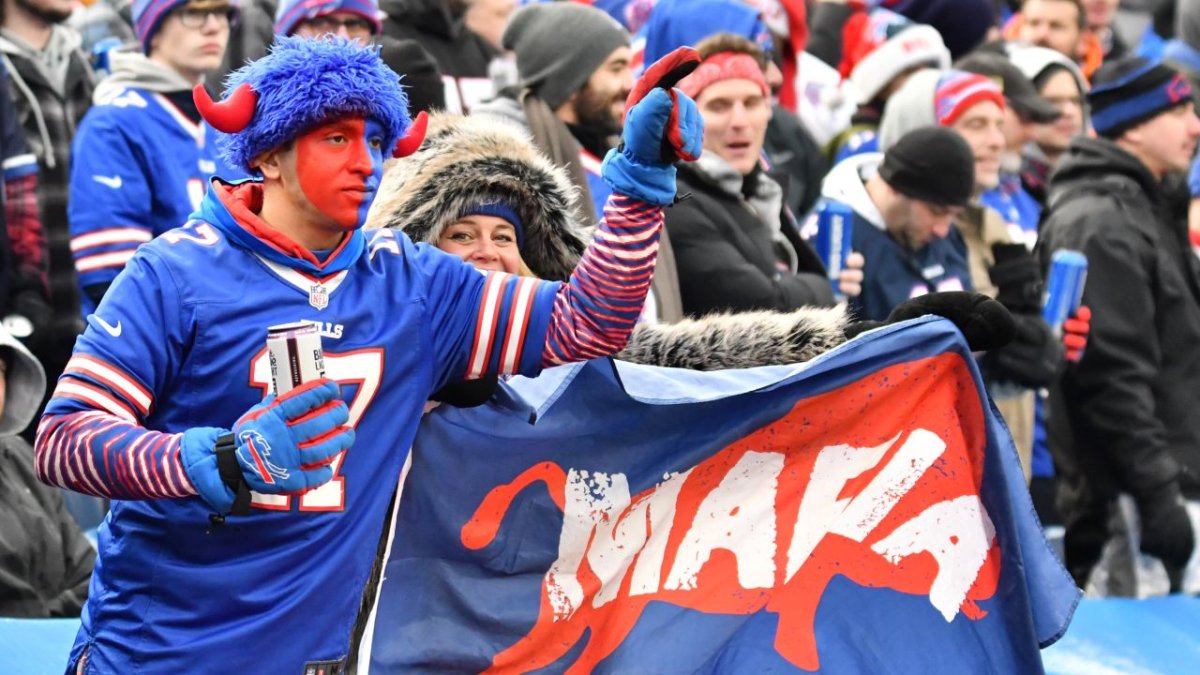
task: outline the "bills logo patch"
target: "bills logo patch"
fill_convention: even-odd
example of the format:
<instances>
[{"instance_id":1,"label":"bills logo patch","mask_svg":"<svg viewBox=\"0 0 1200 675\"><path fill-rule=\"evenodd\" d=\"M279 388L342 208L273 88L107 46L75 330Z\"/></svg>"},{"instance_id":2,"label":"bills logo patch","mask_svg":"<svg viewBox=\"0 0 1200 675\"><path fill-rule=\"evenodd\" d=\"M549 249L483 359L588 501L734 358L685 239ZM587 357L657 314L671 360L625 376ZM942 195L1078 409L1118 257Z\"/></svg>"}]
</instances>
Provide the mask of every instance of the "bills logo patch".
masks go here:
<instances>
[{"instance_id":1,"label":"bills logo patch","mask_svg":"<svg viewBox=\"0 0 1200 675\"><path fill-rule=\"evenodd\" d=\"M262 482L269 485L274 484L278 480L287 480L290 474L286 469L270 462L271 447L262 434L256 431L248 430L240 433L238 437L239 443L236 453L244 467L249 467L258 475Z\"/></svg>"}]
</instances>

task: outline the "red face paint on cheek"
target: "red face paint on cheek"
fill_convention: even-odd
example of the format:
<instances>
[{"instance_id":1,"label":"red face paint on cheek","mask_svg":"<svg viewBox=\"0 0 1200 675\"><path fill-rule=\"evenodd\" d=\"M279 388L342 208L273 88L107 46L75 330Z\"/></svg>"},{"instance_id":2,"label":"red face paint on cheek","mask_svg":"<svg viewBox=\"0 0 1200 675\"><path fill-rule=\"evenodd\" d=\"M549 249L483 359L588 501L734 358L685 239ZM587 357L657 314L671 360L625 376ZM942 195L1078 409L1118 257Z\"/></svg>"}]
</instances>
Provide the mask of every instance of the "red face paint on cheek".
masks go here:
<instances>
[{"instance_id":1,"label":"red face paint on cheek","mask_svg":"<svg viewBox=\"0 0 1200 675\"><path fill-rule=\"evenodd\" d=\"M368 151L365 138L365 121L361 118L338 121L315 129L297 139L296 152L296 168L299 184L304 194L319 211L329 217L339 226L347 230L356 228L360 223L360 207L373 197L373 187L366 186L374 168L371 155Z\"/></svg>"}]
</instances>

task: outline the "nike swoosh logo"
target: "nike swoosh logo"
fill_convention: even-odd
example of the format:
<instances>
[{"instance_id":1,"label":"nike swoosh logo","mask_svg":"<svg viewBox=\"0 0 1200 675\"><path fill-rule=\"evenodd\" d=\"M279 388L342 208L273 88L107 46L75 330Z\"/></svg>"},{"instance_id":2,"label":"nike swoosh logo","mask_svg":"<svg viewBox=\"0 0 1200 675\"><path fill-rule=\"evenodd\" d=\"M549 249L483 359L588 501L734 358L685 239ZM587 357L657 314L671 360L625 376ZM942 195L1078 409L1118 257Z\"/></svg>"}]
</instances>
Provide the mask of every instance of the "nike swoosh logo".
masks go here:
<instances>
[{"instance_id":1,"label":"nike swoosh logo","mask_svg":"<svg viewBox=\"0 0 1200 675\"><path fill-rule=\"evenodd\" d=\"M97 182L114 189L120 189L123 183L122 179L119 175L111 176L113 177L98 175L94 175L93 179Z\"/></svg>"},{"instance_id":2,"label":"nike swoosh logo","mask_svg":"<svg viewBox=\"0 0 1200 675\"><path fill-rule=\"evenodd\" d=\"M111 336L115 338L120 337L122 330L121 320L119 320L115 326L113 326L97 315L92 315L100 326L106 332Z\"/></svg>"}]
</instances>

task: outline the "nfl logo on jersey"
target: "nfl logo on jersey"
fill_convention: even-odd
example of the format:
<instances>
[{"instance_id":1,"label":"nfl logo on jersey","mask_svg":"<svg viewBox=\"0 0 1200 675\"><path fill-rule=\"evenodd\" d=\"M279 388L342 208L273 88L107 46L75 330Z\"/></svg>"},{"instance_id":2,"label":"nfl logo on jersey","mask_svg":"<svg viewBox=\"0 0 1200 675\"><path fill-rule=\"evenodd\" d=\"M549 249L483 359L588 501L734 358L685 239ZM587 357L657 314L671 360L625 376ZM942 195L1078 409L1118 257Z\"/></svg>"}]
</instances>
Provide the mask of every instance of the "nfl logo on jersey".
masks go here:
<instances>
[{"instance_id":1,"label":"nfl logo on jersey","mask_svg":"<svg viewBox=\"0 0 1200 675\"><path fill-rule=\"evenodd\" d=\"M328 306L329 299L327 289L321 284L315 284L310 287L309 301L311 306L318 310L322 310Z\"/></svg>"}]
</instances>

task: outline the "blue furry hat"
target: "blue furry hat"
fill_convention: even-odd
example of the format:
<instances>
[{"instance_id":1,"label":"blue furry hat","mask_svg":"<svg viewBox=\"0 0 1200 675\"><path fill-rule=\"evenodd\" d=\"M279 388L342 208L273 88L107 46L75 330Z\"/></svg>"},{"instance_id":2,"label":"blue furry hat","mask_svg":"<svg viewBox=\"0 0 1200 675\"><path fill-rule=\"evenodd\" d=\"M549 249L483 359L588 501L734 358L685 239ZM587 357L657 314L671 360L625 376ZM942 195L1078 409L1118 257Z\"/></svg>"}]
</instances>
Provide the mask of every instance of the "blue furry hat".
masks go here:
<instances>
[{"instance_id":1,"label":"blue furry hat","mask_svg":"<svg viewBox=\"0 0 1200 675\"><path fill-rule=\"evenodd\" d=\"M225 97L228 102L240 86L248 83L257 95L257 103L247 125L239 131L219 134L217 141L222 156L233 166L240 167L252 175L259 175L250 165L257 156L281 146L317 126L339 118L354 116L373 118L382 124L387 134L384 147L391 149L405 135L411 122L407 97L399 83L399 76L380 60L378 47L363 47L352 41L335 37L316 39L278 36L268 55L250 63L229 75L226 81Z\"/></svg>"}]
</instances>

